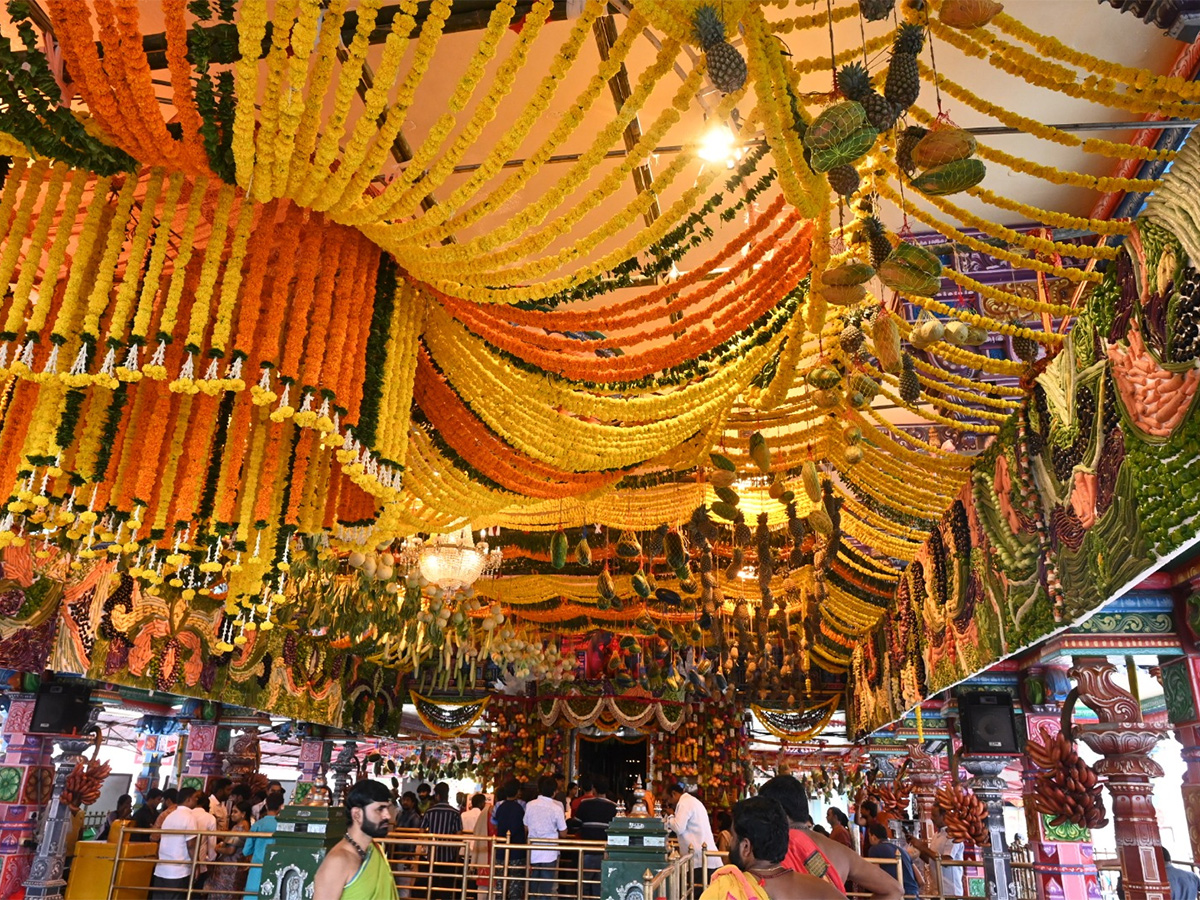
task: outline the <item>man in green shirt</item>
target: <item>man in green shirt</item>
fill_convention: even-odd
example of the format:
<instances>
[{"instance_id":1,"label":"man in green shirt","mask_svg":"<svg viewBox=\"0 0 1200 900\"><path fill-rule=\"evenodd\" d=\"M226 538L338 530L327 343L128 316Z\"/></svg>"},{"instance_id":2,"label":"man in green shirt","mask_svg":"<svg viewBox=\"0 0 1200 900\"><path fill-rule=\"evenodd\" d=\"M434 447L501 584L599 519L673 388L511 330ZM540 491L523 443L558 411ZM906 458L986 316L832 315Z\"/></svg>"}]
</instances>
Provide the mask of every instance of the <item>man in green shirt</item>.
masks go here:
<instances>
[{"instance_id":1,"label":"man in green shirt","mask_svg":"<svg viewBox=\"0 0 1200 900\"><path fill-rule=\"evenodd\" d=\"M374 842L375 838L385 837L390 831L393 813L392 793L384 783L364 779L355 784L346 798L347 832L345 837L327 853L316 873L313 900L399 900L394 876L384 854Z\"/></svg>"}]
</instances>

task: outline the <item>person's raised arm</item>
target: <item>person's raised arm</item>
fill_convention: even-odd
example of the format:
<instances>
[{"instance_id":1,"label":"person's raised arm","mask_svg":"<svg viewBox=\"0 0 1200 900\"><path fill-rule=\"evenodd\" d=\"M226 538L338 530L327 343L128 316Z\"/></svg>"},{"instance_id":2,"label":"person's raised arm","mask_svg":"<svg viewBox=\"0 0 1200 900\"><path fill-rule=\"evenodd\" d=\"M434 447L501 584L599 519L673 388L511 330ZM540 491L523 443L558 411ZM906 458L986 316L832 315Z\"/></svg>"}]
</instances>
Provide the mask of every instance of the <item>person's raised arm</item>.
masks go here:
<instances>
[{"instance_id":1,"label":"person's raised arm","mask_svg":"<svg viewBox=\"0 0 1200 900\"><path fill-rule=\"evenodd\" d=\"M869 862L844 845L818 833L812 832L808 834L834 866L844 881L852 881L864 892L869 894L873 900L900 900L903 896L903 888L899 881L886 873L879 866Z\"/></svg>"}]
</instances>

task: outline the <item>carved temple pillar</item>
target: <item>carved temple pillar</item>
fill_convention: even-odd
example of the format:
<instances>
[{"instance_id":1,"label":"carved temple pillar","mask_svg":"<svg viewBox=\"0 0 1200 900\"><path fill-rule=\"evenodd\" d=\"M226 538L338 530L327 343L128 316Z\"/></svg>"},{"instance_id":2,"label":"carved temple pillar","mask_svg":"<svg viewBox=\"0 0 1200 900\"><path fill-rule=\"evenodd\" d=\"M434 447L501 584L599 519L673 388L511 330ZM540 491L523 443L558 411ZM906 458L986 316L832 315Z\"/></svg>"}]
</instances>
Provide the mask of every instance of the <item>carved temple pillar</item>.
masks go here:
<instances>
[{"instance_id":1,"label":"carved temple pillar","mask_svg":"<svg viewBox=\"0 0 1200 900\"><path fill-rule=\"evenodd\" d=\"M61 900L66 883L63 877L67 848L67 841L72 825L72 813L70 807L61 798L68 777L85 752L94 745L91 739L65 738L58 740L60 751L54 778L53 792L42 823L40 836L27 879L25 897L29 900Z\"/></svg>"},{"instance_id":2,"label":"carved temple pillar","mask_svg":"<svg viewBox=\"0 0 1200 900\"><path fill-rule=\"evenodd\" d=\"M142 766L133 786L137 794L137 803L142 803L146 792L151 788L160 786L162 761L167 748L168 738L179 733L183 724L173 717L147 714L142 719L139 726L137 750Z\"/></svg>"},{"instance_id":3,"label":"carved temple pillar","mask_svg":"<svg viewBox=\"0 0 1200 900\"><path fill-rule=\"evenodd\" d=\"M20 896L29 873L34 851L33 842L40 814L50 799L54 773L52 757L53 743L46 736L29 733L37 695L30 693L12 693L1 739L5 749L0 767L0 900Z\"/></svg>"},{"instance_id":4,"label":"carved temple pillar","mask_svg":"<svg viewBox=\"0 0 1200 900\"><path fill-rule=\"evenodd\" d=\"M941 777L936 761L918 742L910 741L908 745L908 774L913 786L913 792L916 803L916 812L918 828L918 837L926 841L931 840L935 833L932 822L932 814L935 803L936 793Z\"/></svg>"},{"instance_id":5,"label":"carved temple pillar","mask_svg":"<svg viewBox=\"0 0 1200 900\"><path fill-rule=\"evenodd\" d=\"M344 804L348 787L350 774L357 770L357 745L355 741L351 740L345 742L334 761L330 767L334 774L334 782L333 799L331 805L336 806Z\"/></svg>"},{"instance_id":6,"label":"carved temple pillar","mask_svg":"<svg viewBox=\"0 0 1200 900\"><path fill-rule=\"evenodd\" d=\"M962 765L973 777L968 785L988 809L987 824L990 837L990 846L981 848L987 886L985 896L991 900L1017 900L1017 886L1013 878L1012 861L1007 844L1004 820L1002 794L1006 786L1002 774L1012 757L998 755L967 755L962 758Z\"/></svg>"},{"instance_id":7,"label":"carved temple pillar","mask_svg":"<svg viewBox=\"0 0 1200 900\"><path fill-rule=\"evenodd\" d=\"M1163 687L1169 721L1175 730L1175 735L1182 747L1182 757L1186 767L1181 789L1193 859L1200 859L1200 655L1186 655L1162 661L1158 672Z\"/></svg>"},{"instance_id":8,"label":"carved temple pillar","mask_svg":"<svg viewBox=\"0 0 1200 900\"><path fill-rule=\"evenodd\" d=\"M1049 817L1036 810L1034 800L1036 792L1036 766L1027 754L1023 758L1023 795L1030 850L1035 868L1034 882L1039 900L1089 900L1100 894L1099 878L1089 831L1068 823L1060 826L1048 825ZM1024 672L1023 703L1029 741L1043 742L1047 737L1057 737L1061 729L1062 708L1071 688L1066 667L1032 666Z\"/></svg>"},{"instance_id":9,"label":"carved temple pillar","mask_svg":"<svg viewBox=\"0 0 1200 900\"><path fill-rule=\"evenodd\" d=\"M1104 657L1080 657L1069 672L1077 680L1080 699L1097 714L1099 722L1076 726L1076 736L1102 757L1095 768L1098 774L1106 778L1111 799L1117 852L1123 874L1123 886L1126 900L1169 900L1171 895L1167 880L1159 830L1152 800L1152 779L1164 776L1161 768L1148 754L1164 735L1161 730L1145 722L1137 699L1111 680L1116 667Z\"/></svg>"}]
</instances>

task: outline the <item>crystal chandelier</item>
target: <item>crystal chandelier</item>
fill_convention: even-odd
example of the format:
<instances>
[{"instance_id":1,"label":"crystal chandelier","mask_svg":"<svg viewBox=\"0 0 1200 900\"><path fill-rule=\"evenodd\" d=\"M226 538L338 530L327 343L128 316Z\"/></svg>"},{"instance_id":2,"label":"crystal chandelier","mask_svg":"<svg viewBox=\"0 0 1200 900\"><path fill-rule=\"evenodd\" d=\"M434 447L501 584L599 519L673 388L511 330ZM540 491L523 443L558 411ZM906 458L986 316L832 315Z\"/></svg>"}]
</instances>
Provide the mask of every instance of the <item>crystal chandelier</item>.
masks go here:
<instances>
[{"instance_id":1,"label":"crystal chandelier","mask_svg":"<svg viewBox=\"0 0 1200 900\"><path fill-rule=\"evenodd\" d=\"M419 573L427 581L446 591L468 590L482 575L497 572L501 561L501 552L498 548L490 550L486 541L473 542L472 532L469 524L462 531L447 535L437 535L427 542L419 542L415 548Z\"/></svg>"}]
</instances>

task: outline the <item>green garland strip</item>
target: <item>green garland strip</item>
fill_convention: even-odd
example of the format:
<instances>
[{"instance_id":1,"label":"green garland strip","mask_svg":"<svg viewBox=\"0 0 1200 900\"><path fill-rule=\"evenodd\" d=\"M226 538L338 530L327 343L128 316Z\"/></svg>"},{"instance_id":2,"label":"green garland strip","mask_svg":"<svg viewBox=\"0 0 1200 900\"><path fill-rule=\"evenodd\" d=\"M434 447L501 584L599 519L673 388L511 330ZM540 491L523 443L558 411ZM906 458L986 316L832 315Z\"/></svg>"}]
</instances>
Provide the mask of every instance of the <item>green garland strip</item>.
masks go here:
<instances>
[{"instance_id":1,"label":"green garland strip","mask_svg":"<svg viewBox=\"0 0 1200 900\"><path fill-rule=\"evenodd\" d=\"M136 170L139 163L120 149L107 144L89 134L80 120L59 103L60 89L39 46L38 35L31 21L29 4L23 0L9 0L7 10L25 49L23 53L14 50L10 40L0 40L0 103L4 108L2 128L37 155L107 176Z\"/></svg>"},{"instance_id":2,"label":"green garland strip","mask_svg":"<svg viewBox=\"0 0 1200 900\"><path fill-rule=\"evenodd\" d=\"M609 270L570 289L537 301L529 301L517 304L518 308L549 311L564 303L589 299L623 288L633 287L641 279L655 279L666 274L685 254L713 236L712 227L703 224L706 218L723 205L756 170L769 147L764 144L755 147L745 158L725 183L725 190L713 195L660 240L647 248L650 258L642 264L635 255ZM720 218L726 222L732 221L740 211L752 203L773 184L778 175L772 170L757 180L735 204L721 211Z\"/></svg>"},{"instance_id":3,"label":"green garland strip","mask_svg":"<svg viewBox=\"0 0 1200 900\"><path fill-rule=\"evenodd\" d=\"M356 438L367 446L373 446L375 442L385 369L388 356L388 343L391 321L395 305L398 267L392 257L386 253L382 254L377 276L373 313L366 348L366 367L360 416L354 430Z\"/></svg>"},{"instance_id":4,"label":"green garland strip","mask_svg":"<svg viewBox=\"0 0 1200 900\"><path fill-rule=\"evenodd\" d=\"M188 55L199 75L195 88L197 109L202 121L200 132L211 169L226 183L236 185L236 177L232 146L233 125L236 103L233 72L230 68L220 72L214 80L208 69L212 61L238 58L238 40L236 27L205 27L201 24L213 19L209 0L191 0L188 10L197 18L188 40ZM233 23L234 0L218 0L218 16L224 23Z\"/></svg>"}]
</instances>

